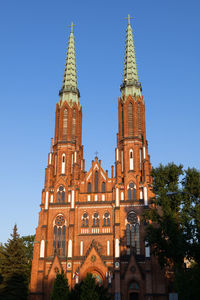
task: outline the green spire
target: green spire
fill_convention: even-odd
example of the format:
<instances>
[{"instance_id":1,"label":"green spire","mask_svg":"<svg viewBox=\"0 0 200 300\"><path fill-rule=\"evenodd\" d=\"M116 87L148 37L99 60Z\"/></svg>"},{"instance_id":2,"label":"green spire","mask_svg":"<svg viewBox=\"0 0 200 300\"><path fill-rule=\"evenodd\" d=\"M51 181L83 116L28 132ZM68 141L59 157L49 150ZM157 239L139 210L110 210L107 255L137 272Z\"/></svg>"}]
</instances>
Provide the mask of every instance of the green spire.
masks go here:
<instances>
[{"instance_id":1,"label":"green spire","mask_svg":"<svg viewBox=\"0 0 200 300\"><path fill-rule=\"evenodd\" d=\"M75 48L75 44L73 31L73 27L75 26L72 21L72 24L70 25L71 29L70 36L69 36L67 53L66 60L64 75L64 78L62 88L59 93L61 102L68 101L69 103L71 99L73 103L74 102L79 102L80 93L77 87L77 80L76 65Z\"/></svg>"},{"instance_id":2,"label":"green spire","mask_svg":"<svg viewBox=\"0 0 200 300\"><path fill-rule=\"evenodd\" d=\"M130 22L131 17L128 14L128 26L126 32L126 45L125 50L124 69L123 82L121 86L121 92L122 96L124 95L128 96L129 94L132 95L136 94L137 96L142 94L141 93L141 85L139 82L137 70L136 59L135 51L132 28Z\"/></svg>"}]
</instances>

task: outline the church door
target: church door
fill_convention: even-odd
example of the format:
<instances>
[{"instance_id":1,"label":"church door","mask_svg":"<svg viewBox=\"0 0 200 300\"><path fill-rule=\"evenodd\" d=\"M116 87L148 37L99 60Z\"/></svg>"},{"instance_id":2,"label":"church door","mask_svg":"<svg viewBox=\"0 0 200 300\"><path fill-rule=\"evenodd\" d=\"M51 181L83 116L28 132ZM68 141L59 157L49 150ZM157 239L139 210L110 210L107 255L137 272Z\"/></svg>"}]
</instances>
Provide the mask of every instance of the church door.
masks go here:
<instances>
[{"instance_id":1,"label":"church door","mask_svg":"<svg viewBox=\"0 0 200 300\"><path fill-rule=\"evenodd\" d=\"M139 300L138 293L130 293L129 298L129 300Z\"/></svg>"}]
</instances>

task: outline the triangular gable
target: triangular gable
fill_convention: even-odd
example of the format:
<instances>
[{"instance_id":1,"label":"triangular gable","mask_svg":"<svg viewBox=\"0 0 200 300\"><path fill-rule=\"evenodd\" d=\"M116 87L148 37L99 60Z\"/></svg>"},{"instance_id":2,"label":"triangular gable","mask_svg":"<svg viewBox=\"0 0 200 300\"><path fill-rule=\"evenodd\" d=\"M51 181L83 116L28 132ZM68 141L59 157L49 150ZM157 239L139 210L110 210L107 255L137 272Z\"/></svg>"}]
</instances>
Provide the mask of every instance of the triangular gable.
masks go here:
<instances>
[{"instance_id":1,"label":"triangular gable","mask_svg":"<svg viewBox=\"0 0 200 300\"><path fill-rule=\"evenodd\" d=\"M132 280L141 281L143 279L144 275L142 272L142 271L136 260L135 255L131 254L129 260L128 264L124 272L123 277L124 278L127 280Z\"/></svg>"},{"instance_id":2,"label":"triangular gable","mask_svg":"<svg viewBox=\"0 0 200 300\"><path fill-rule=\"evenodd\" d=\"M107 177L105 172L99 163L100 162L96 159L95 161L88 172L86 176L86 180L87 182L90 178L93 172L97 170L98 172L99 170L100 177L101 175L106 182L108 178Z\"/></svg>"},{"instance_id":3,"label":"triangular gable","mask_svg":"<svg viewBox=\"0 0 200 300\"><path fill-rule=\"evenodd\" d=\"M49 280L54 279L56 277L56 273L59 272L60 274L62 270L62 266L59 258L57 255L58 254L55 254L54 258L49 270L48 275Z\"/></svg>"},{"instance_id":4,"label":"triangular gable","mask_svg":"<svg viewBox=\"0 0 200 300\"><path fill-rule=\"evenodd\" d=\"M80 266L76 271L79 275L81 279L82 278L86 276L86 274L95 271L99 272L102 276L103 280L104 279L105 273L108 272L108 269L98 249L97 244L94 240L93 240L87 252L85 257Z\"/></svg>"}]
</instances>

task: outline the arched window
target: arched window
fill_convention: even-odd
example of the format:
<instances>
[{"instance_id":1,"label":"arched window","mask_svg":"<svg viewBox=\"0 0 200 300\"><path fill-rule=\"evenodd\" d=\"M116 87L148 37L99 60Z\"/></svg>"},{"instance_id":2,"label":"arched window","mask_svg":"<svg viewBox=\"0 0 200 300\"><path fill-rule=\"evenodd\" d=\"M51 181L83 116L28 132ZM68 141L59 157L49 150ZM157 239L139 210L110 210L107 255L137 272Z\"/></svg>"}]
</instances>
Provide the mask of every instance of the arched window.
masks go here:
<instances>
[{"instance_id":1,"label":"arched window","mask_svg":"<svg viewBox=\"0 0 200 300\"><path fill-rule=\"evenodd\" d=\"M139 226L138 219L135 212L134 211L130 211L127 216L127 222L128 222L126 226L126 236L127 254L129 255L131 252L131 248L136 254L140 254L140 239Z\"/></svg>"},{"instance_id":2,"label":"arched window","mask_svg":"<svg viewBox=\"0 0 200 300\"><path fill-rule=\"evenodd\" d=\"M95 193L98 193L98 171L96 171L95 174Z\"/></svg>"},{"instance_id":3,"label":"arched window","mask_svg":"<svg viewBox=\"0 0 200 300\"><path fill-rule=\"evenodd\" d=\"M66 226L64 225L62 229L62 255L65 256L65 250L66 236Z\"/></svg>"},{"instance_id":4,"label":"arched window","mask_svg":"<svg viewBox=\"0 0 200 300\"><path fill-rule=\"evenodd\" d=\"M131 102L130 102L128 106L128 131L129 137L132 137L133 135L133 106Z\"/></svg>"},{"instance_id":5,"label":"arched window","mask_svg":"<svg viewBox=\"0 0 200 300\"><path fill-rule=\"evenodd\" d=\"M110 214L107 212L106 212L103 217L103 226L110 226Z\"/></svg>"},{"instance_id":6,"label":"arched window","mask_svg":"<svg viewBox=\"0 0 200 300\"><path fill-rule=\"evenodd\" d=\"M82 227L88 227L89 225L89 217L87 213L85 212L82 217Z\"/></svg>"},{"instance_id":7,"label":"arched window","mask_svg":"<svg viewBox=\"0 0 200 300\"><path fill-rule=\"evenodd\" d=\"M98 213L95 212L93 216L93 227L99 227L99 217Z\"/></svg>"},{"instance_id":8,"label":"arched window","mask_svg":"<svg viewBox=\"0 0 200 300\"><path fill-rule=\"evenodd\" d=\"M88 182L88 193L91 193L91 184L92 183Z\"/></svg>"},{"instance_id":9,"label":"arched window","mask_svg":"<svg viewBox=\"0 0 200 300\"><path fill-rule=\"evenodd\" d=\"M138 132L141 133L141 115L140 104L138 101Z\"/></svg>"},{"instance_id":10,"label":"arched window","mask_svg":"<svg viewBox=\"0 0 200 300\"><path fill-rule=\"evenodd\" d=\"M64 190L63 186L60 186L58 190L57 197L57 202L60 203L64 203L65 201L65 188Z\"/></svg>"},{"instance_id":11,"label":"arched window","mask_svg":"<svg viewBox=\"0 0 200 300\"><path fill-rule=\"evenodd\" d=\"M73 112L72 123L72 141L75 141L75 136L76 122L76 112L74 108Z\"/></svg>"},{"instance_id":12,"label":"arched window","mask_svg":"<svg viewBox=\"0 0 200 300\"><path fill-rule=\"evenodd\" d=\"M132 170L133 170L134 166L133 165L134 160L133 157L133 149L130 149L129 152L129 169Z\"/></svg>"},{"instance_id":13,"label":"arched window","mask_svg":"<svg viewBox=\"0 0 200 300\"><path fill-rule=\"evenodd\" d=\"M63 140L66 141L67 137L67 123L68 113L67 109L65 109L63 115Z\"/></svg>"},{"instance_id":14,"label":"arched window","mask_svg":"<svg viewBox=\"0 0 200 300\"><path fill-rule=\"evenodd\" d=\"M62 154L62 159L61 170L61 174L65 174L65 153Z\"/></svg>"},{"instance_id":15,"label":"arched window","mask_svg":"<svg viewBox=\"0 0 200 300\"><path fill-rule=\"evenodd\" d=\"M105 182L102 182L102 193L105 193Z\"/></svg>"},{"instance_id":16,"label":"arched window","mask_svg":"<svg viewBox=\"0 0 200 300\"><path fill-rule=\"evenodd\" d=\"M136 200L136 191L135 186L133 182L132 181L129 185L128 190L128 200Z\"/></svg>"},{"instance_id":17,"label":"arched window","mask_svg":"<svg viewBox=\"0 0 200 300\"><path fill-rule=\"evenodd\" d=\"M60 255L65 256L65 252L66 236L66 223L65 218L62 214L58 214L54 221L53 231L54 230L53 244L53 248L55 252L57 250L58 255Z\"/></svg>"},{"instance_id":18,"label":"arched window","mask_svg":"<svg viewBox=\"0 0 200 300\"><path fill-rule=\"evenodd\" d=\"M124 137L124 115L123 104L121 107L121 112L122 126L122 137Z\"/></svg>"}]
</instances>

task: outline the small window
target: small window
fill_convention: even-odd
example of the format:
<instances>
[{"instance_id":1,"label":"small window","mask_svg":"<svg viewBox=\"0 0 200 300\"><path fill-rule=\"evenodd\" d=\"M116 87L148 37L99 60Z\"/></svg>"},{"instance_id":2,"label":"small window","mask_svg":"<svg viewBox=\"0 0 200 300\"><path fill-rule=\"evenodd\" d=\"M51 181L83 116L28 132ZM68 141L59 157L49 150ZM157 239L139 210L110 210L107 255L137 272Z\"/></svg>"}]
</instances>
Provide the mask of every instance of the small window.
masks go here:
<instances>
[{"instance_id":1,"label":"small window","mask_svg":"<svg viewBox=\"0 0 200 300\"><path fill-rule=\"evenodd\" d=\"M89 217L87 213L86 212L83 214L82 221L82 227L88 227L89 225Z\"/></svg>"},{"instance_id":2,"label":"small window","mask_svg":"<svg viewBox=\"0 0 200 300\"><path fill-rule=\"evenodd\" d=\"M106 212L103 217L103 225L106 226L110 226L110 214L107 212Z\"/></svg>"}]
</instances>

